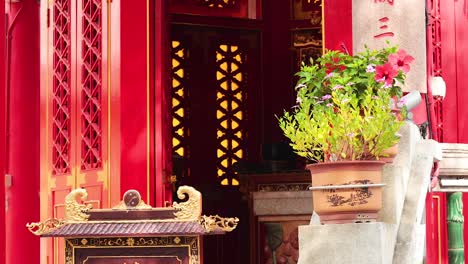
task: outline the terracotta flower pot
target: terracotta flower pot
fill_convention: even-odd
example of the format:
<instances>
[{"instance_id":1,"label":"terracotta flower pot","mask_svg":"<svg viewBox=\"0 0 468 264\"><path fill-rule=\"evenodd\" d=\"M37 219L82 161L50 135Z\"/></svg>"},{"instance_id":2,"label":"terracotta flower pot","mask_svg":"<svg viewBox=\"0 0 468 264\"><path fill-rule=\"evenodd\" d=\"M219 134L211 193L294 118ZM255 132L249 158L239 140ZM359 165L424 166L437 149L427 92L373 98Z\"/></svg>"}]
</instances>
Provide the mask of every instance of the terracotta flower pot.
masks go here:
<instances>
[{"instance_id":1,"label":"terracotta flower pot","mask_svg":"<svg viewBox=\"0 0 468 264\"><path fill-rule=\"evenodd\" d=\"M367 218L375 218L377 213L382 208L382 168L385 162L381 161L345 161L343 162L337 162L323 163L307 165L307 167L311 172L314 210L321 218L330 219L340 219L346 222L346 219L353 219L361 217L362 213Z\"/></svg>"}]
</instances>

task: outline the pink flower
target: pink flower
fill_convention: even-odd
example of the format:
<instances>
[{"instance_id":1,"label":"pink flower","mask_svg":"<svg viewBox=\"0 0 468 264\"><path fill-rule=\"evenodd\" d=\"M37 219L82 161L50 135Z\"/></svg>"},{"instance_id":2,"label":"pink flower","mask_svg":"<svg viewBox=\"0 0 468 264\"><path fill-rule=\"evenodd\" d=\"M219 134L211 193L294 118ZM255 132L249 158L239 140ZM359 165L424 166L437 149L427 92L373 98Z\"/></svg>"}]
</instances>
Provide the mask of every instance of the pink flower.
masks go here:
<instances>
[{"instance_id":1,"label":"pink flower","mask_svg":"<svg viewBox=\"0 0 468 264\"><path fill-rule=\"evenodd\" d=\"M388 62L390 63L399 70L401 70L405 73L408 73L410 69L410 65L409 64L414 61L414 58L406 53L406 51L402 49L400 49L397 53L391 54L390 54L388 58Z\"/></svg>"},{"instance_id":2,"label":"pink flower","mask_svg":"<svg viewBox=\"0 0 468 264\"><path fill-rule=\"evenodd\" d=\"M386 63L386 64L378 66L376 68L375 80L378 82L385 82L385 86L391 86L393 83L393 79L398 75L398 71L394 68L392 64L388 63Z\"/></svg>"},{"instance_id":3,"label":"pink flower","mask_svg":"<svg viewBox=\"0 0 468 264\"><path fill-rule=\"evenodd\" d=\"M371 64L367 66L366 71L366 72L370 73L375 72L375 65Z\"/></svg>"},{"instance_id":4,"label":"pink flower","mask_svg":"<svg viewBox=\"0 0 468 264\"><path fill-rule=\"evenodd\" d=\"M325 94L327 95L322 96L322 100L327 100L333 97L329 94Z\"/></svg>"},{"instance_id":5,"label":"pink flower","mask_svg":"<svg viewBox=\"0 0 468 264\"><path fill-rule=\"evenodd\" d=\"M336 90L344 88L342 85L335 85L332 89L332 90Z\"/></svg>"},{"instance_id":6,"label":"pink flower","mask_svg":"<svg viewBox=\"0 0 468 264\"><path fill-rule=\"evenodd\" d=\"M335 73L332 72L328 73L325 77L325 79L328 79L334 76L334 74Z\"/></svg>"}]
</instances>

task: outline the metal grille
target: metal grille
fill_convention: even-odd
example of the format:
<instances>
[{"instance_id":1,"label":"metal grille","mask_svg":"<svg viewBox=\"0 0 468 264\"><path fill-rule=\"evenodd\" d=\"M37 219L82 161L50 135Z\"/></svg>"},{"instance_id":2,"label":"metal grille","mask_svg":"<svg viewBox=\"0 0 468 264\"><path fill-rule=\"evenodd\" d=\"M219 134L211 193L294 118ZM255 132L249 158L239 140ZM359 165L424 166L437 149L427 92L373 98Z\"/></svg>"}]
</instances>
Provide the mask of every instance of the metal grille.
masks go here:
<instances>
[{"instance_id":1,"label":"metal grille","mask_svg":"<svg viewBox=\"0 0 468 264\"><path fill-rule=\"evenodd\" d=\"M217 88L217 106L216 111L217 123L217 174L221 179L221 185L238 185L239 183L237 176L232 169L233 164L240 161L244 155L244 139L245 135L244 120L244 110L243 103L245 96L245 74L244 70L245 54L237 45L219 45L216 54L216 60L217 70L216 74Z\"/></svg>"},{"instance_id":2,"label":"metal grille","mask_svg":"<svg viewBox=\"0 0 468 264\"><path fill-rule=\"evenodd\" d=\"M178 155L181 157L187 157L187 147L188 133L186 124L187 112L187 90L185 85L186 79L186 69L185 65L186 59L186 49L180 41L172 41L172 48L171 52L172 60L172 145L173 153Z\"/></svg>"},{"instance_id":3,"label":"metal grille","mask_svg":"<svg viewBox=\"0 0 468 264\"><path fill-rule=\"evenodd\" d=\"M71 72L70 68L71 54L70 5L70 0L55 0L53 7L53 66L52 89L53 92L52 107L53 122L52 127L53 146L52 150L53 174L64 174L70 172L70 158L71 118L70 114L71 106Z\"/></svg>"},{"instance_id":4,"label":"metal grille","mask_svg":"<svg viewBox=\"0 0 468 264\"><path fill-rule=\"evenodd\" d=\"M440 0L429 0L428 3L429 14L431 23L431 31L432 57L432 74L435 76L442 76L442 44L441 21L441 17ZM435 98L434 102L435 120L437 136L436 140L439 142L443 142L443 107L442 98Z\"/></svg>"},{"instance_id":5,"label":"metal grille","mask_svg":"<svg viewBox=\"0 0 468 264\"><path fill-rule=\"evenodd\" d=\"M102 106L101 102L102 92L102 75L101 71L102 57L102 23L101 0L83 0L82 21L83 28L81 33L83 38L82 45L82 54L81 99L81 170L102 168L102 115L101 110Z\"/></svg>"},{"instance_id":6,"label":"metal grille","mask_svg":"<svg viewBox=\"0 0 468 264\"><path fill-rule=\"evenodd\" d=\"M200 5L215 8L232 8L236 6L236 0L199 0Z\"/></svg>"}]
</instances>

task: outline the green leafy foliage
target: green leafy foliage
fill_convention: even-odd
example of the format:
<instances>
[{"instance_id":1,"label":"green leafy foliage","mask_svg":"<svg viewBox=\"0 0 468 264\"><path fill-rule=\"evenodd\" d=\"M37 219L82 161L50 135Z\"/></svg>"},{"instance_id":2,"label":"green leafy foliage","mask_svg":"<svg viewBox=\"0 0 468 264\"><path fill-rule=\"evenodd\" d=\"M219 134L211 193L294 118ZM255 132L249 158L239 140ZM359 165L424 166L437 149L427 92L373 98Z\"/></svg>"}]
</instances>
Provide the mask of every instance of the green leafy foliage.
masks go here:
<instances>
[{"instance_id":1,"label":"green leafy foliage","mask_svg":"<svg viewBox=\"0 0 468 264\"><path fill-rule=\"evenodd\" d=\"M303 65L301 69L297 74L299 78L296 88L297 96L297 103L291 111L287 111L279 118L279 125L286 137L290 139L292 148L297 154L310 160L321 161L362 160L373 160L385 156L384 151L398 142L397 132L403 124L406 113L404 108L399 112L394 109L394 102L400 99L409 64L414 59L396 47L390 47L379 50L367 50L353 56L335 51L327 52L315 62L310 65Z\"/></svg>"}]
</instances>

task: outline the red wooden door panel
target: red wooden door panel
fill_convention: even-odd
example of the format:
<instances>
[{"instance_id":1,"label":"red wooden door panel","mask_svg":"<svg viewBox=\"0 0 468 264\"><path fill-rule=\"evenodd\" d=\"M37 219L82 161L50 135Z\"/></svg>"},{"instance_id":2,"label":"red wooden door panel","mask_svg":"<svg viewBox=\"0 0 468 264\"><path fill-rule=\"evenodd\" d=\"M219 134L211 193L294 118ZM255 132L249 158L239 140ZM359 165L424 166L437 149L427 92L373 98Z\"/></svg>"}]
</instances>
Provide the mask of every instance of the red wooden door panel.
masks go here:
<instances>
[{"instance_id":1,"label":"red wooden door panel","mask_svg":"<svg viewBox=\"0 0 468 264\"><path fill-rule=\"evenodd\" d=\"M426 263L431 264L444 264L448 263L447 227L446 220L447 219L446 212L446 193L440 192L432 192L427 194L426 203Z\"/></svg>"},{"instance_id":2,"label":"red wooden door panel","mask_svg":"<svg viewBox=\"0 0 468 264\"><path fill-rule=\"evenodd\" d=\"M172 145L174 158L174 167L180 171L178 184L191 185L203 192L203 209L205 214L235 215L240 217L245 214L246 205L242 203L238 189L239 179L234 167L244 162L256 160L259 151L258 128L261 104L259 98L260 88L258 76L261 69L259 62L259 35L257 31L186 25L171 25L172 85ZM205 252L204 259L205 263L244 263L248 256L248 244L243 241L239 232L219 237L212 236L203 238Z\"/></svg>"},{"instance_id":3,"label":"red wooden door panel","mask_svg":"<svg viewBox=\"0 0 468 264\"><path fill-rule=\"evenodd\" d=\"M454 15L455 25L454 29L455 33L455 41L454 46L447 46L447 48L455 50L456 54L454 61L448 61L457 65L455 74L456 78L456 91L455 95L457 99L457 106L456 110L457 114L458 132L458 143L468 143L468 123L465 121L468 116L468 106L466 102L468 101L468 91L466 88L467 81L466 77L468 73L468 8L468 4L466 0L462 1L452 1L454 5Z\"/></svg>"},{"instance_id":4,"label":"red wooden door panel","mask_svg":"<svg viewBox=\"0 0 468 264\"><path fill-rule=\"evenodd\" d=\"M41 81L41 128L42 143L41 149L41 218L55 217L61 219L64 215L64 198L71 190L79 187L86 188L89 194L87 203L92 203L94 208L109 207L110 196L108 190L110 180L108 172L109 161L107 148L110 144L108 134L108 103L107 88L108 84L107 63L107 1L95 0L57 0L40 2L44 10L43 14L48 14L49 20L43 27L44 34L41 48L42 72L46 72ZM44 243L50 263L63 263L63 241L55 239Z\"/></svg>"},{"instance_id":5,"label":"red wooden door panel","mask_svg":"<svg viewBox=\"0 0 468 264\"><path fill-rule=\"evenodd\" d=\"M226 185L238 185L238 179L232 167L237 163L248 159L255 160L258 154L258 129L254 129L258 121L258 96L259 92L258 77L259 61L258 50L259 40L256 32L237 30L228 30L194 26L173 25L172 30L172 89L173 147L174 155L183 159L185 168L184 173L186 177L183 181L187 183L197 184Z\"/></svg>"},{"instance_id":6,"label":"red wooden door panel","mask_svg":"<svg viewBox=\"0 0 468 264\"><path fill-rule=\"evenodd\" d=\"M468 22L467 7L466 1L434 0L440 10L441 32L441 58L442 64L441 75L445 80L447 88L447 93L442 105L443 109L442 117L443 123L443 142L458 143L468 143L468 126L465 119L468 113L468 107L466 103L468 99L468 90L465 88L466 84L465 77L468 73L468 62L467 58L468 50L468 27L465 26Z\"/></svg>"}]
</instances>

